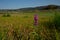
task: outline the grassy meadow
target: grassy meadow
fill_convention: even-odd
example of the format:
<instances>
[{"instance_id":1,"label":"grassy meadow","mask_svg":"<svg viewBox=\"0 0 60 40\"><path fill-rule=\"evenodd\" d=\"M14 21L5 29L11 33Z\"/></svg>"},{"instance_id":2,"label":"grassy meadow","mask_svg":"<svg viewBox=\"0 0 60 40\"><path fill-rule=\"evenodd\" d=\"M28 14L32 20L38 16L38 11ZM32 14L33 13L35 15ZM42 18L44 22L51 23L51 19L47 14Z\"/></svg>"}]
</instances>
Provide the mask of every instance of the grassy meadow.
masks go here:
<instances>
[{"instance_id":1,"label":"grassy meadow","mask_svg":"<svg viewBox=\"0 0 60 40\"><path fill-rule=\"evenodd\" d=\"M60 32L59 32L60 26L56 25L53 21L55 21L55 20L57 17L54 15L59 14L60 15L59 13L60 13L59 11L57 11L55 12L55 11L42 11L42 12L36 12L38 14L38 25L36 26L34 25L34 15L36 13L32 12L32 13L20 13L19 11L18 13L14 13L12 14L12 13L9 14L10 16L9 17L8 16L6 17L6 16L2 16L6 14L0 14L0 40L60 40ZM56 21L60 22L60 19ZM57 26L56 28L55 25ZM59 27L57 28L57 27ZM56 18L55 18L56 17ZM58 23L59 24L59 23ZM58 28L59 28L59 29Z\"/></svg>"}]
</instances>

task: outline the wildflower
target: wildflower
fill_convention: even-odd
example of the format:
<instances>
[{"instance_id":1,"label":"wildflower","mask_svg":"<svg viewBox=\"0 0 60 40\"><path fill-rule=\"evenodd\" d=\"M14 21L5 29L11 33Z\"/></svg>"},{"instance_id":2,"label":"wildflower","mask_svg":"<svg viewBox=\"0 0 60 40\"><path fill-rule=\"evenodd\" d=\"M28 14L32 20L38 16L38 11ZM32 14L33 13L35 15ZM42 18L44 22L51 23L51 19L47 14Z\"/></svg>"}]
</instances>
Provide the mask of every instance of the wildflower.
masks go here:
<instances>
[{"instance_id":1,"label":"wildflower","mask_svg":"<svg viewBox=\"0 0 60 40\"><path fill-rule=\"evenodd\" d=\"M34 25L38 25L38 15L36 13L34 16Z\"/></svg>"}]
</instances>

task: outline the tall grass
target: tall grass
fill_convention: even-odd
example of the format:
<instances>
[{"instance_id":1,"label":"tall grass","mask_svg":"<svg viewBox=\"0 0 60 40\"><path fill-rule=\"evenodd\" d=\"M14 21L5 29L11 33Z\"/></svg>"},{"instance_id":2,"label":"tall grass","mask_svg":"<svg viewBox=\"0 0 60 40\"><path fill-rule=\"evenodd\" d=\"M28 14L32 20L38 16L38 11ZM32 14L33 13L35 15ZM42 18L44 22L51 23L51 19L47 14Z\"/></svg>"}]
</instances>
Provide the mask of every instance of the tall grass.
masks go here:
<instances>
[{"instance_id":1,"label":"tall grass","mask_svg":"<svg viewBox=\"0 0 60 40\"><path fill-rule=\"evenodd\" d=\"M49 21L43 23L44 26L46 26L47 29L50 30L50 32L51 32L50 35L52 38L51 40L59 40L60 38L59 34L60 34L59 30L60 30L60 14L57 11L54 12L54 17L52 21L50 20ZM51 33L53 33L51 34Z\"/></svg>"},{"instance_id":2,"label":"tall grass","mask_svg":"<svg viewBox=\"0 0 60 40\"><path fill-rule=\"evenodd\" d=\"M60 22L60 14L56 12L54 12L55 14L54 13L55 16L54 17L50 16L53 15L51 11L51 15L50 15L46 13L47 14L43 14L45 13L39 14L38 18L39 16L38 21L38 26L33 25L34 23L34 18L33 20L34 17L32 13L32 15L30 14L26 15L24 14L18 15L20 14L15 15L11 15L11 17L0 17L0 40L59 40L60 38L59 34L60 34L59 30L60 24L59 26Z\"/></svg>"}]
</instances>

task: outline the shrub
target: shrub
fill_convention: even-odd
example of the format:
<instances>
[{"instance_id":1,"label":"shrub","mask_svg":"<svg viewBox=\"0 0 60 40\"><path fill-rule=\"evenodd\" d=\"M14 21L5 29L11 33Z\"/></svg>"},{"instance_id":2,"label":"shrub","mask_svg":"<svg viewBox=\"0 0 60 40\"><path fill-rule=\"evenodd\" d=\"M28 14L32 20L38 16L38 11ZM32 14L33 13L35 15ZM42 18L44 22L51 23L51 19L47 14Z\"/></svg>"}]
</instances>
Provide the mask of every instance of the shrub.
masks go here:
<instances>
[{"instance_id":1,"label":"shrub","mask_svg":"<svg viewBox=\"0 0 60 40\"><path fill-rule=\"evenodd\" d=\"M58 30L60 30L60 14L56 13L55 16L54 21L53 19L55 26L55 28Z\"/></svg>"},{"instance_id":2,"label":"shrub","mask_svg":"<svg viewBox=\"0 0 60 40\"><path fill-rule=\"evenodd\" d=\"M43 25L44 25L48 28L51 29L56 28L54 29L60 30L60 13L59 15L56 11L55 14L55 15L53 20L51 21L49 20L48 22L44 22Z\"/></svg>"},{"instance_id":3,"label":"shrub","mask_svg":"<svg viewBox=\"0 0 60 40\"><path fill-rule=\"evenodd\" d=\"M10 14L7 14L7 17L10 17Z\"/></svg>"},{"instance_id":4,"label":"shrub","mask_svg":"<svg viewBox=\"0 0 60 40\"><path fill-rule=\"evenodd\" d=\"M10 14L3 14L3 17L10 17Z\"/></svg>"}]
</instances>

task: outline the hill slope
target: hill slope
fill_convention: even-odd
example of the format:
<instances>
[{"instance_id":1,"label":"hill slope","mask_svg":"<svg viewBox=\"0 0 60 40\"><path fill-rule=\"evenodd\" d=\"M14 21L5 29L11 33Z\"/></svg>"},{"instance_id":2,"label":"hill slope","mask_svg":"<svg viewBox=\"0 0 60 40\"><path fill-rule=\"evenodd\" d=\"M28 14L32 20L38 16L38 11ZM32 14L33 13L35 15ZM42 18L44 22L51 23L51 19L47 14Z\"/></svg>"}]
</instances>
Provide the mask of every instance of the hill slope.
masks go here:
<instances>
[{"instance_id":1,"label":"hill slope","mask_svg":"<svg viewBox=\"0 0 60 40\"><path fill-rule=\"evenodd\" d=\"M42 6L34 7L24 8L16 9L12 9L0 10L1 11L15 11L26 12L31 12L32 10L32 12L36 10L40 11L43 10L49 10L53 9L51 10L60 9L60 5L45 5L47 6Z\"/></svg>"}]
</instances>

